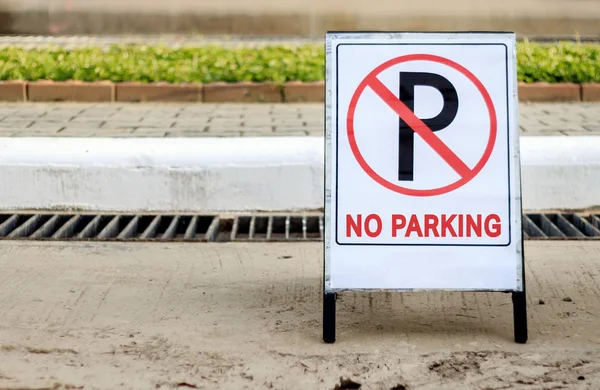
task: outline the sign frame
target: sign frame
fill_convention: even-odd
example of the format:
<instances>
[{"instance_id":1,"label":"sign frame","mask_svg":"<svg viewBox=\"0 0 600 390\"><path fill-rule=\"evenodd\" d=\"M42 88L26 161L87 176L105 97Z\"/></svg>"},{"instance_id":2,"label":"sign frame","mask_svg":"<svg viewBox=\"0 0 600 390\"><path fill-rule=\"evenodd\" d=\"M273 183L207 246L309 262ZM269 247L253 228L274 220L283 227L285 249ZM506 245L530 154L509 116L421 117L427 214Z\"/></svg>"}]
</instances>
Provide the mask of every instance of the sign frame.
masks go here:
<instances>
[{"instance_id":1,"label":"sign frame","mask_svg":"<svg viewBox=\"0 0 600 390\"><path fill-rule=\"evenodd\" d=\"M454 291L511 293L512 297L514 326L514 340L518 343L526 343L528 339L523 231L521 222L522 206L521 166L520 162L518 124L518 92L516 72L515 32L404 32L400 31L376 32L347 31L343 32L329 31L325 34L325 92L324 183L324 234L323 249L324 253L323 276L323 340L328 344L336 341L336 306L337 294L346 291L366 292L371 291L389 291L393 292L410 291ZM507 83L512 85L506 92L512 91L512 96L507 96L507 113L513 119L508 131L516 129L516 134L507 146L509 151L508 162L513 165L515 185L518 189L515 194L509 194L509 200L512 196L518 201L512 206L519 211L518 224L509 222L509 227L517 229L515 246L517 253L517 289L499 289L405 288L331 288L331 252L332 244L337 243L337 231L332 231L333 209L337 206L332 194L334 171L337 167L332 155L335 148L333 134L341 118L337 118L337 110L333 101L334 87L333 78L337 76L334 69L333 52L338 43L345 40L368 39L388 40L390 45L398 44L403 40L417 40L421 38L446 40L472 38L480 39L489 36L510 37L512 46L507 48ZM510 156L511 146L515 154ZM509 188L511 178L509 174ZM508 112L511 107L513 112ZM508 66L509 60L512 66Z\"/></svg>"}]
</instances>

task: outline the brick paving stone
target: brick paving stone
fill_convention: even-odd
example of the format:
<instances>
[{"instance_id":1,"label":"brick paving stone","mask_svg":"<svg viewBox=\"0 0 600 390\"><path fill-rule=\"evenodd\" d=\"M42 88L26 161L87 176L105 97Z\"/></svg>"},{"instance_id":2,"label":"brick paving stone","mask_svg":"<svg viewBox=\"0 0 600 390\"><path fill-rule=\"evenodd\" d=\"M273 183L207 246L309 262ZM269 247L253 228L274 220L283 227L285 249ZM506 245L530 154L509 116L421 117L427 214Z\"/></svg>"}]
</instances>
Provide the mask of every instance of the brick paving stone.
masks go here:
<instances>
[{"instance_id":1,"label":"brick paving stone","mask_svg":"<svg viewBox=\"0 0 600 390\"><path fill-rule=\"evenodd\" d=\"M43 102L62 101L91 102L110 102L112 99L114 87L111 83L103 82L53 82L45 81L30 82L27 88L29 101Z\"/></svg>"},{"instance_id":2,"label":"brick paving stone","mask_svg":"<svg viewBox=\"0 0 600 390\"><path fill-rule=\"evenodd\" d=\"M275 126L268 124L261 125L257 124L256 125L252 124L246 124L243 128L244 131L265 132L269 133L275 131Z\"/></svg>"},{"instance_id":3,"label":"brick paving stone","mask_svg":"<svg viewBox=\"0 0 600 390\"><path fill-rule=\"evenodd\" d=\"M84 128L74 127L67 127L58 132L61 136L65 136L88 137L96 136L97 130L95 129Z\"/></svg>"},{"instance_id":4,"label":"brick paving stone","mask_svg":"<svg viewBox=\"0 0 600 390\"><path fill-rule=\"evenodd\" d=\"M243 121L246 126L250 125L251 126L255 126L271 125L274 121L272 117L268 116L255 117L251 116L247 116L243 118Z\"/></svg>"},{"instance_id":5,"label":"brick paving stone","mask_svg":"<svg viewBox=\"0 0 600 390\"><path fill-rule=\"evenodd\" d=\"M117 115L121 111L115 110L97 110L93 109L95 110L84 110L80 115L86 118L94 119L98 119L111 118Z\"/></svg>"},{"instance_id":6,"label":"brick paving stone","mask_svg":"<svg viewBox=\"0 0 600 390\"><path fill-rule=\"evenodd\" d=\"M115 88L115 100L121 102L128 102L167 101L181 101L196 102L200 100L202 95L202 86L198 85L159 83L138 83L127 82L117 84Z\"/></svg>"},{"instance_id":7,"label":"brick paving stone","mask_svg":"<svg viewBox=\"0 0 600 390\"><path fill-rule=\"evenodd\" d=\"M42 112L37 113L35 112L29 112L17 111L15 112L10 114L6 119L17 120L17 119L26 120L31 120L42 117L46 113Z\"/></svg>"},{"instance_id":8,"label":"brick paving stone","mask_svg":"<svg viewBox=\"0 0 600 390\"><path fill-rule=\"evenodd\" d=\"M273 131L275 127L274 124L268 122L262 123L261 123L244 122L244 124L243 128L249 130L255 130L257 131L261 129L266 129L272 131Z\"/></svg>"},{"instance_id":9,"label":"brick paving stone","mask_svg":"<svg viewBox=\"0 0 600 390\"><path fill-rule=\"evenodd\" d=\"M19 131L12 136L17 137L64 137L59 131L49 130L51 129L43 130L39 130L26 129Z\"/></svg>"},{"instance_id":10,"label":"brick paving stone","mask_svg":"<svg viewBox=\"0 0 600 390\"><path fill-rule=\"evenodd\" d=\"M565 135L570 135L574 136L579 135L591 135L590 132L584 129L571 130L567 129L553 129L553 133L555 133ZM545 134L540 134L543 135Z\"/></svg>"},{"instance_id":11,"label":"brick paving stone","mask_svg":"<svg viewBox=\"0 0 600 390\"><path fill-rule=\"evenodd\" d=\"M209 117L213 117L213 115L214 111L194 112L189 112L185 111L180 113L179 114L176 119L179 120L185 120L190 121L202 119L208 119Z\"/></svg>"},{"instance_id":12,"label":"brick paving stone","mask_svg":"<svg viewBox=\"0 0 600 390\"><path fill-rule=\"evenodd\" d=\"M164 129L167 133L174 134L176 133L181 134L186 134L190 136L193 136L194 134L205 135L209 133L206 130L202 129ZM160 130L154 129L158 132ZM142 130L144 129L140 129L138 130Z\"/></svg>"},{"instance_id":13,"label":"brick paving stone","mask_svg":"<svg viewBox=\"0 0 600 390\"><path fill-rule=\"evenodd\" d=\"M238 137L242 136L242 131L226 131L213 133L205 132L191 132L173 131L169 131L166 136L169 137Z\"/></svg>"},{"instance_id":14,"label":"brick paving stone","mask_svg":"<svg viewBox=\"0 0 600 390\"><path fill-rule=\"evenodd\" d=\"M63 125L65 124L56 124L52 125L48 125L44 127L32 127L20 130L23 132L27 132L32 131L30 132L46 133L51 134L58 133L65 129L67 127Z\"/></svg>"},{"instance_id":15,"label":"brick paving stone","mask_svg":"<svg viewBox=\"0 0 600 390\"><path fill-rule=\"evenodd\" d=\"M159 128L169 128L173 127L175 123L175 119L171 119L149 118L144 118L140 123L140 127Z\"/></svg>"},{"instance_id":16,"label":"brick paving stone","mask_svg":"<svg viewBox=\"0 0 600 390\"><path fill-rule=\"evenodd\" d=\"M214 133L214 134L226 132L232 132L241 131L245 129L241 126L224 126L214 127L206 126L208 127L204 128L204 132Z\"/></svg>"},{"instance_id":17,"label":"brick paving stone","mask_svg":"<svg viewBox=\"0 0 600 390\"><path fill-rule=\"evenodd\" d=\"M11 137L17 135L15 134L19 134L21 129L2 128L0 128L0 137Z\"/></svg>"},{"instance_id":18,"label":"brick paving stone","mask_svg":"<svg viewBox=\"0 0 600 390\"><path fill-rule=\"evenodd\" d=\"M242 137L262 137L278 135L272 131L267 129L262 129L258 130L252 129L246 129L242 130Z\"/></svg>"},{"instance_id":19,"label":"brick paving stone","mask_svg":"<svg viewBox=\"0 0 600 390\"><path fill-rule=\"evenodd\" d=\"M236 122L241 123L243 119L243 116L238 113L232 113L231 115L227 115L222 113L217 113L213 114L207 114L206 116L212 124L213 123ZM264 116L269 114L257 114Z\"/></svg>"},{"instance_id":20,"label":"brick paving stone","mask_svg":"<svg viewBox=\"0 0 600 390\"><path fill-rule=\"evenodd\" d=\"M225 125L232 124L236 124L241 125L243 122L243 118L233 116L235 117L210 117L209 123L216 125L219 124Z\"/></svg>"},{"instance_id":21,"label":"brick paving stone","mask_svg":"<svg viewBox=\"0 0 600 390\"><path fill-rule=\"evenodd\" d=\"M112 120L105 121L101 127L102 128L128 128L143 127L140 121L130 121L126 120L120 121L114 119L110 119Z\"/></svg>"},{"instance_id":22,"label":"brick paving stone","mask_svg":"<svg viewBox=\"0 0 600 390\"><path fill-rule=\"evenodd\" d=\"M44 116L63 117L73 117L85 112L85 109L80 108L64 109L59 109L53 108L55 109L47 110Z\"/></svg>"},{"instance_id":23,"label":"brick paving stone","mask_svg":"<svg viewBox=\"0 0 600 390\"><path fill-rule=\"evenodd\" d=\"M246 126L241 129L242 130L246 132L263 133L267 135L275 132L275 126L265 125L263 126Z\"/></svg>"},{"instance_id":24,"label":"brick paving stone","mask_svg":"<svg viewBox=\"0 0 600 390\"><path fill-rule=\"evenodd\" d=\"M172 127L175 128L191 128L198 127L202 128L206 127L209 123L207 119L202 119L200 120L176 120L173 125Z\"/></svg>"},{"instance_id":25,"label":"brick paving stone","mask_svg":"<svg viewBox=\"0 0 600 390\"><path fill-rule=\"evenodd\" d=\"M304 127L309 130L320 130L324 131L325 125L324 123L305 123L305 125Z\"/></svg>"},{"instance_id":26,"label":"brick paving stone","mask_svg":"<svg viewBox=\"0 0 600 390\"><path fill-rule=\"evenodd\" d=\"M5 101L21 101L21 102L26 100L26 83L22 81L0 81L0 100Z\"/></svg>"},{"instance_id":27,"label":"brick paving stone","mask_svg":"<svg viewBox=\"0 0 600 390\"><path fill-rule=\"evenodd\" d=\"M281 134L286 134L302 132L306 133L308 129L301 127L276 127L274 133Z\"/></svg>"},{"instance_id":28,"label":"brick paving stone","mask_svg":"<svg viewBox=\"0 0 600 390\"><path fill-rule=\"evenodd\" d=\"M306 131L290 131L288 132L282 132L276 133L278 132L273 133L273 135L278 136L287 136L291 137L302 136L307 136L310 134Z\"/></svg>"},{"instance_id":29,"label":"brick paving stone","mask_svg":"<svg viewBox=\"0 0 600 390\"><path fill-rule=\"evenodd\" d=\"M154 129L135 129L129 134L133 137L145 137L162 138L167 136L168 132L166 131Z\"/></svg>"},{"instance_id":30,"label":"brick paving stone","mask_svg":"<svg viewBox=\"0 0 600 390\"><path fill-rule=\"evenodd\" d=\"M599 122L594 125L584 125L583 127L590 132L596 133L600 134L600 122Z\"/></svg>"},{"instance_id":31,"label":"brick paving stone","mask_svg":"<svg viewBox=\"0 0 600 390\"><path fill-rule=\"evenodd\" d=\"M582 100L585 101L589 101L600 102L600 86L596 83L587 83L582 85Z\"/></svg>"},{"instance_id":32,"label":"brick paving stone","mask_svg":"<svg viewBox=\"0 0 600 390\"><path fill-rule=\"evenodd\" d=\"M98 129L98 132L109 131L120 131L134 134L138 129L138 127L121 127L119 128L104 128ZM165 131L165 133L167 129L158 129L148 128L144 128L143 127L142 132L146 132ZM142 133L137 133L140 134Z\"/></svg>"},{"instance_id":33,"label":"brick paving stone","mask_svg":"<svg viewBox=\"0 0 600 390\"><path fill-rule=\"evenodd\" d=\"M134 130L132 129L94 129L75 127L67 127L59 132L64 136L89 137L109 137L118 136L129 135L133 134Z\"/></svg>"},{"instance_id":34,"label":"brick paving stone","mask_svg":"<svg viewBox=\"0 0 600 390\"><path fill-rule=\"evenodd\" d=\"M323 102L325 99L325 91L324 82L319 82L306 83L296 82L290 82L285 84L283 88L284 102Z\"/></svg>"},{"instance_id":35,"label":"brick paving stone","mask_svg":"<svg viewBox=\"0 0 600 390\"><path fill-rule=\"evenodd\" d=\"M6 119L2 121L0 121L0 128L27 128L31 126L34 122L33 120L24 120L26 119L18 120L10 119Z\"/></svg>"},{"instance_id":36,"label":"brick paving stone","mask_svg":"<svg viewBox=\"0 0 600 390\"><path fill-rule=\"evenodd\" d=\"M173 127L175 128L161 129L152 129L155 131L176 132L183 133L187 133L191 134L196 133L204 133L208 132L208 128L206 127ZM138 128L137 131L142 132L142 131L151 130L151 129ZM237 131L239 129L235 128L234 127L233 131ZM230 131L228 130L222 130L225 131Z\"/></svg>"},{"instance_id":37,"label":"brick paving stone","mask_svg":"<svg viewBox=\"0 0 600 390\"><path fill-rule=\"evenodd\" d=\"M154 110L148 110L146 113L146 117L155 118L157 117L162 118L173 118L177 117L180 113L182 108L176 107L172 108L166 109L165 108Z\"/></svg>"},{"instance_id":38,"label":"brick paving stone","mask_svg":"<svg viewBox=\"0 0 600 390\"><path fill-rule=\"evenodd\" d=\"M27 136L31 135L66 136L88 134L92 136L106 136L111 133L117 136L157 136L180 137L213 136L273 136L324 135L324 117L322 104L301 103L297 104L239 104L179 103L175 104L143 103L52 103L4 103L0 105L0 129L2 133ZM521 103L519 121L522 135L600 135L600 103L587 102L583 103Z\"/></svg>"},{"instance_id":39,"label":"brick paving stone","mask_svg":"<svg viewBox=\"0 0 600 390\"><path fill-rule=\"evenodd\" d=\"M111 114L90 114L86 113L79 114L75 116L71 119L71 122L77 123L81 123L91 121L95 121L104 122L112 120L113 118Z\"/></svg>"},{"instance_id":40,"label":"brick paving stone","mask_svg":"<svg viewBox=\"0 0 600 390\"><path fill-rule=\"evenodd\" d=\"M324 133L324 127L314 126L307 126L306 128L305 126L305 131L307 131L310 133L320 133L322 136Z\"/></svg>"},{"instance_id":41,"label":"brick paving stone","mask_svg":"<svg viewBox=\"0 0 600 390\"><path fill-rule=\"evenodd\" d=\"M91 120L86 118L76 117L75 117L68 121L68 125L78 126L84 128L99 128L103 126L106 121L105 120L101 120L95 119ZM36 126L39 121L37 121L31 126ZM61 122L59 121L53 120L55 121L51 121L54 123Z\"/></svg>"},{"instance_id":42,"label":"brick paving stone","mask_svg":"<svg viewBox=\"0 0 600 390\"><path fill-rule=\"evenodd\" d=\"M278 135L270 128L245 128L243 129L242 130L243 136L254 136L252 137L261 136L267 136Z\"/></svg>"},{"instance_id":43,"label":"brick paving stone","mask_svg":"<svg viewBox=\"0 0 600 390\"><path fill-rule=\"evenodd\" d=\"M246 130L242 127L238 127L236 126L234 127L210 128L210 127L204 130L203 132L213 134L216 136L219 136L224 133L233 133L240 132L244 130Z\"/></svg>"},{"instance_id":44,"label":"brick paving stone","mask_svg":"<svg viewBox=\"0 0 600 390\"><path fill-rule=\"evenodd\" d=\"M211 113L207 112L208 113L202 113L193 115L187 115L183 113L180 114L175 120L179 122L208 122L212 117Z\"/></svg>"},{"instance_id":45,"label":"brick paving stone","mask_svg":"<svg viewBox=\"0 0 600 390\"><path fill-rule=\"evenodd\" d=\"M121 110L110 116L114 119L124 119L129 118L129 120L136 120L136 119L140 121L148 114L146 110Z\"/></svg>"},{"instance_id":46,"label":"brick paving stone","mask_svg":"<svg viewBox=\"0 0 600 390\"><path fill-rule=\"evenodd\" d=\"M213 112L218 110L218 105L214 104L200 104L198 105L189 105L181 106L181 110L180 115L189 115L201 113Z\"/></svg>"}]
</instances>

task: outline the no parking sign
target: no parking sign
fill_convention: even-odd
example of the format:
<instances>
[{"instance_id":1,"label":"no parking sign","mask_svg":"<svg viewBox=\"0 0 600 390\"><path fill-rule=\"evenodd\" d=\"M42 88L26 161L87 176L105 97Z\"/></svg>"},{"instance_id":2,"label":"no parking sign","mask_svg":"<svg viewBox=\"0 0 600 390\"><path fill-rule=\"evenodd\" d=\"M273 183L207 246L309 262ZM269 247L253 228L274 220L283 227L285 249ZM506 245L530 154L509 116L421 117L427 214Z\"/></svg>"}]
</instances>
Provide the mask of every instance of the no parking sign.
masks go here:
<instances>
[{"instance_id":1,"label":"no parking sign","mask_svg":"<svg viewBox=\"0 0 600 390\"><path fill-rule=\"evenodd\" d=\"M525 288L523 266L518 111L515 56L515 36L511 33L329 33L326 37L326 155L324 313L324 339L333 341L330 315L335 308L335 293L347 290L447 290L512 292L515 305L515 325L517 341L526 341Z\"/></svg>"}]
</instances>

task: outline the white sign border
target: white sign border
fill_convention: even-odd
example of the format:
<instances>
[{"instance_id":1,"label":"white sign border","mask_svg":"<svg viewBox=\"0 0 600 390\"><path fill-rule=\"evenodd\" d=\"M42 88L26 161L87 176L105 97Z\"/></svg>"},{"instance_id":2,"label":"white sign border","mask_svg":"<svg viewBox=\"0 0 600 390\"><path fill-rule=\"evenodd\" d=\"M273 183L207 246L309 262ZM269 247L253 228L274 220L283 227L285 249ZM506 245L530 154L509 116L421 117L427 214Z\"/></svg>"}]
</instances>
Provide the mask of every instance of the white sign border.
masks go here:
<instances>
[{"instance_id":1,"label":"white sign border","mask_svg":"<svg viewBox=\"0 0 600 390\"><path fill-rule=\"evenodd\" d=\"M324 164L325 168L324 181L324 243L323 291L328 293L346 291L461 291L484 292L525 292L524 243L523 234L517 236L515 247L517 251L517 261L516 274L517 288L513 290L499 289L438 289L428 288L418 289L410 288L380 289L352 288L332 289L330 268L331 258L331 246L335 241L335 233L331 228L333 199L331 190L334 166L332 156L334 123L332 115L337 115L333 102L333 80L335 76L334 51L334 43L345 40L369 39L388 40L404 40L435 39L450 41L468 38L479 39L491 36L509 38L514 43L508 49L509 60L508 65L509 83L512 83L512 100L509 95L509 104L512 103L512 111L509 111L509 116L512 120L514 134L509 135L512 140L508 146L513 153L511 162L513 167L515 180L514 186L515 190L511 197L514 202L514 208L517 219L515 226L522 232L522 195L520 153L519 132L518 95L518 86L517 82L515 34L511 32L327 32L325 36L325 109Z\"/></svg>"}]
</instances>

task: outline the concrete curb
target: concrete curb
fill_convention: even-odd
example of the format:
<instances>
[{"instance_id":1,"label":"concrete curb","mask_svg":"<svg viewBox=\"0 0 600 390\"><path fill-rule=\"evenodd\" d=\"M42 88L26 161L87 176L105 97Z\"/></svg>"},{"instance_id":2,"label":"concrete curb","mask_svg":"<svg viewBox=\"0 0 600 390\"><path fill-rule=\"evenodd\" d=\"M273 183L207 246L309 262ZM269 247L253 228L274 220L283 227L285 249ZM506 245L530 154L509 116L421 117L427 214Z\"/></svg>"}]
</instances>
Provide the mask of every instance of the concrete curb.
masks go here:
<instances>
[{"instance_id":1,"label":"concrete curb","mask_svg":"<svg viewBox=\"0 0 600 390\"><path fill-rule=\"evenodd\" d=\"M320 137L266 138L190 138L186 139L150 138L0 138L0 177L14 184L0 186L0 209L29 209L117 211L186 211L275 210L319 208L323 197L322 183L323 141Z\"/></svg>"},{"instance_id":2,"label":"concrete curb","mask_svg":"<svg viewBox=\"0 0 600 390\"><path fill-rule=\"evenodd\" d=\"M261 138L166 138L124 139L112 138L0 138L0 179L4 185L0 187L0 210L70 210L132 212L206 212L315 210L323 207L323 137L265 137ZM523 201L525 210L569 210L591 208L600 205L600 137L589 136L569 137L525 137L521 138Z\"/></svg>"},{"instance_id":3,"label":"concrete curb","mask_svg":"<svg viewBox=\"0 0 600 390\"><path fill-rule=\"evenodd\" d=\"M21 101L44 102L59 101L84 102L178 102L237 103L270 103L323 102L325 94L324 82L289 82L282 85L267 82L263 83L252 82L195 84L189 83L173 84L164 82L150 83L125 82L115 83L109 81L93 82L68 81L64 82L40 81L30 82L16 81L0 82L0 101ZM566 83L525 83L519 82L519 100L535 102L600 102L600 83L586 83L582 84Z\"/></svg>"}]
</instances>

